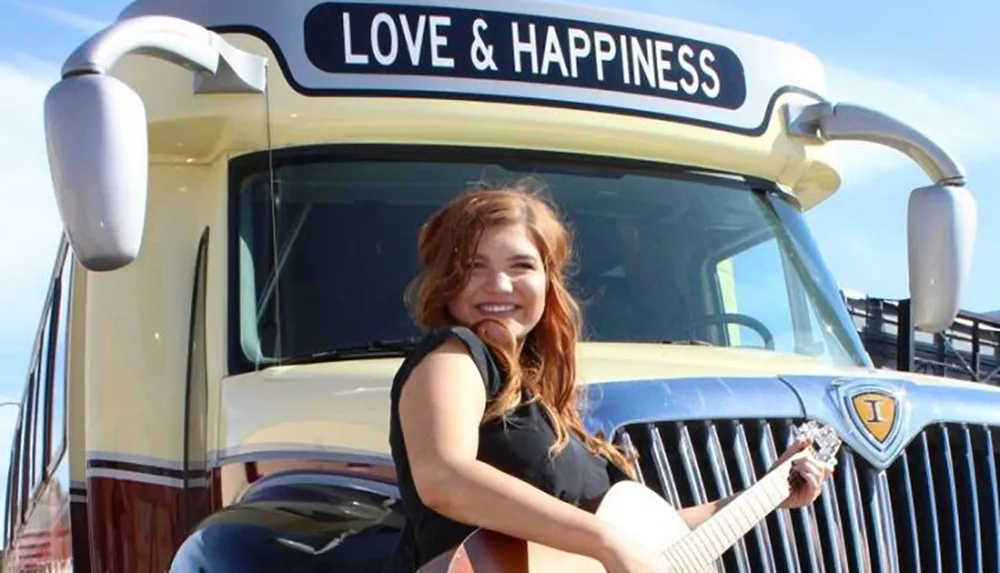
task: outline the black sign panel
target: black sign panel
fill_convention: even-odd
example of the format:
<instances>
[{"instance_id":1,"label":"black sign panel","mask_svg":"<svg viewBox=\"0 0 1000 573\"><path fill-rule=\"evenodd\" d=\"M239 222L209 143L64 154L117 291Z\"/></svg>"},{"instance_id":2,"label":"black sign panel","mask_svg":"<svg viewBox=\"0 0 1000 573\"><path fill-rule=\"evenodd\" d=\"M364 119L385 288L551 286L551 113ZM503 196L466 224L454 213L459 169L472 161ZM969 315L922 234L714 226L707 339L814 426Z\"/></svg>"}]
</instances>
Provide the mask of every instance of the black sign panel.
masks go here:
<instances>
[{"instance_id":1,"label":"black sign panel","mask_svg":"<svg viewBox=\"0 0 1000 573\"><path fill-rule=\"evenodd\" d=\"M525 83L543 86L584 88L684 101L725 109L738 109L747 98L744 65L730 48L698 40L645 30L566 19L494 11L409 5L322 3L310 10L303 25L306 56L317 69L333 74L361 74L455 78Z\"/></svg>"}]
</instances>

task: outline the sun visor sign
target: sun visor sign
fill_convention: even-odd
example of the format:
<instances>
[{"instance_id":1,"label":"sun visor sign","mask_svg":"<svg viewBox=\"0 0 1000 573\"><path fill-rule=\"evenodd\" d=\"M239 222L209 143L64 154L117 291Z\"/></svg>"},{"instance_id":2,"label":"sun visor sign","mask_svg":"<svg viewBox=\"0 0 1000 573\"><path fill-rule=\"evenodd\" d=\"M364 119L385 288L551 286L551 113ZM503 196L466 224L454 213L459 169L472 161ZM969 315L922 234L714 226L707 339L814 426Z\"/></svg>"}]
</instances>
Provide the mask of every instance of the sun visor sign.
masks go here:
<instances>
[{"instance_id":1,"label":"sun visor sign","mask_svg":"<svg viewBox=\"0 0 1000 573\"><path fill-rule=\"evenodd\" d=\"M597 100L610 107L636 107L621 97L666 100L725 110L738 110L748 98L744 65L733 50L723 45L656 31L565 18L463 8L361 3L322 3L310 9L304 21L303 38L306 57L319 71L353 79L352 84L367 86L368 91L421 91L456 95L584 102Z\"/></svg>"}]
</instances>

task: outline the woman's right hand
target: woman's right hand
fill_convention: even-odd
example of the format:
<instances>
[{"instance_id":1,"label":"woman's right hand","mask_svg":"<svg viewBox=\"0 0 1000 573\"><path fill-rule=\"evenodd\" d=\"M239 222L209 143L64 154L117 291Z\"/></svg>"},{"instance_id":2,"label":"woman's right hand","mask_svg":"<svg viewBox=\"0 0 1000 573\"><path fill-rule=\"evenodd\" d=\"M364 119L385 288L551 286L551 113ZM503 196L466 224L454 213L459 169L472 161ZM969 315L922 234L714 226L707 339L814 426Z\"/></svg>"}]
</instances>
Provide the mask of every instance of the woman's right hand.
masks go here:
<instances>
[{"instance_id":1,"label":"woman's right hand","mask_svg":"<svg viewBox=\"0 0 1000 573\"><path fill-rule=\"evenodd\" d=\"M628 538L612 533L610 542L605 553L600 560L607 573L672 573L664 556Z\"/></svg>"}]
</instances>

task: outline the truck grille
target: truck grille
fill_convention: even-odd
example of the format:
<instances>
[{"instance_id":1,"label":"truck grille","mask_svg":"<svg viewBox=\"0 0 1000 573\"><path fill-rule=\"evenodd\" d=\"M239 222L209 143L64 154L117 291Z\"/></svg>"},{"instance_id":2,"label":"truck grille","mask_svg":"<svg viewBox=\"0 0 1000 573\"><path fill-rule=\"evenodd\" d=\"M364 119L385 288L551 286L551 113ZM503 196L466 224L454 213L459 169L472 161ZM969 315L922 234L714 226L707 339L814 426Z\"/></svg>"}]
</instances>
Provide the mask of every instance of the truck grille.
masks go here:
<instances>
[{"instance_id":1,"label":"truck grille","mask_svg":"<svg viewBox=\"0 0 1000 573\"><path fill-rule=\"evenodd\" d=\"M929 426L910 443L903 454L886 471L879 471L843 446L835 475L813 507L773 513L726 553L717 568L719 572L858 573L997 572L1000 568L1000 500L998 490L997 428L948 423ZM639 452L641 480L675 506L690 506L747 488L762 475L791 440L791 428L802 420L721 420L649 423L626 426L617 436L619 442Z\"/></svg>"}]
</instances>

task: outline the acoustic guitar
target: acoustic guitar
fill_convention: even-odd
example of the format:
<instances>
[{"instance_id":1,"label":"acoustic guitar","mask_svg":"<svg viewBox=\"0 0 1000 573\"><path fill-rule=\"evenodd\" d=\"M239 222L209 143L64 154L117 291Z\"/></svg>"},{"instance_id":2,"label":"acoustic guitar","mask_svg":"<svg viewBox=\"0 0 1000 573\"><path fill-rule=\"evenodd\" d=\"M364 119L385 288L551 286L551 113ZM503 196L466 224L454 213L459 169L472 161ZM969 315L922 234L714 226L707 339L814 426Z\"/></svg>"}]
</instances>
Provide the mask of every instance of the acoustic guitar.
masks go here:
<instances>
[{"instance_id":1,"label":"acoustic guitar","mask_svg":"<svg viewBox=\"0 0 1000 573\"><path fill-rule=\"evenodd\" d=\"M597 516L639 542L663 555L671 573L705 573L713 570L713 564L752 528L779 507L792 492L789 480L792 462L801 456L813 455L822 461L835 464L841 441L833 429L809 420L795 429L795 433L813 438L812 452L804 450L772 469L755 484L738 495L695 530L689 528L676 510L651 489L632 481L619 482L610 488L596 511ZM477 529L455 548L436 557L419 569L417 573L606 573L603 565L597 560L483 529Z\"/></svg>"}]
</instances>

